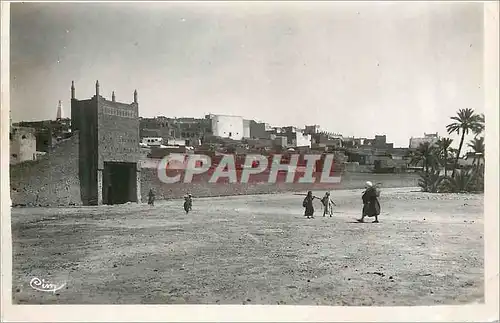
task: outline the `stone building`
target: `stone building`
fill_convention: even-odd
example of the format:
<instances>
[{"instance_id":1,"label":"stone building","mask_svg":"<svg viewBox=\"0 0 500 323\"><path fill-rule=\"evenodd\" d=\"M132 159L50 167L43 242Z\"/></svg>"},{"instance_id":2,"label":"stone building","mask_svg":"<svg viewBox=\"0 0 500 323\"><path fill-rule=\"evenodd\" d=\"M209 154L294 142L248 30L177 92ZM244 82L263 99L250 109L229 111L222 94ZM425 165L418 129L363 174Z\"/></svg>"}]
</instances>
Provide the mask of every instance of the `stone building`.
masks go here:
<instances>
[{"instance_id":1,"label":"stone building","mask_svg":"<svg viewBox=\"0 0 500 323\"><path fill-rule=\"evenodd\" d=\"M311 134L312 140L311 138L313 148L326 151L330 150L334 150L343 147L343 136L339 134L330 133L326 132L319 132Z\"/></svg>"},{"instance_id":2,"label":"stone building","mask_svg":"<svg viewBox=\"0 0 500 323\"><path fill-rule=\"evenodd\" d=\"M225 115L219 115L211 114L206 117L211 120L211 132L213 136L221 138L226 138L234 140L242 140L245 132L244 128L244 124L243 117L239 116Z\"/></svg>"},{"instance_id":3,"label":"stone building","mask_svg":"<svg viewBox=\"0 0 500 323\"><path fill-rule=\"evenodd\" d=\"M311 148L312 138L310 134L306 134L304 131L293 126L286 126L284 127L275 127L271 135L271 138L274 138L278 136L286 138L286 143L287 147L304 147Z\"/></svg>"},{"instance_id":4,"label":"stone building","mask_svg":"<svg viewBox=\"0 0 500 323\"><path fill-rule=\"evenodd\" d=\"M142 137L141 140L141 144L140 142L141 147L159 147L163 145L163 138L161 137Z\"/></svg>"},{"instance_id":5,"label":"stone building","mask_svg":"<svg viewBox=\"0 0 500 323\"><path fill-rule=\"evenodd\" d=\"M317 134L319 134L321 132L320 127L319 125L311 125L307 126L306 124L304 131L304 133L312 135Z\"/></svg>"},{"instance_id":6,"label":"stone building","mask_svg":"<svg viewBox=\"0 0 500 323\"><path fill-rule=\"evenodd\" d=\"M368 147L372 147L376 149L383 150L389 150L393 148L393 143L387 143L386 135L375 135L375 139L365 139L363 145L363 146Z\"/></svg>"},{"instance_id":7,"label":"stone building","mask_svg":"<svg viewBox=\"0 0 500 323\"><path fill-rule=\"evenodd\" d=\"M281 148L286 148L287 146L287 138L282 136L275 136L274 141L273 139L273 144L278 147Z\"/></svg>"},{"instance_id":8,"label":"stone building","mask_svg":"<svg viewBox=\"0 0 500 323\"><path fill-rule=\"evenodd\" d=\"M257 139L270 139L270 134L268 130L268 128L265 123L252 120L250 120L249 127L249 134L250 138Z\"/></svg>"},{"instance_id":9,"label":"stone building","mask_svg":"<svg viewBox=\"0 0 500 323\"><path fill-rule=\"evenodd\" d=\"M79 139L79 149L78 172L82 205L116 204L128 202L140 202L141 198L140 185L140 163L141 153L139 143L139 120L137 90L134 94L132 103L122 103L116 101L114 91L111 100L106 99L100 95L99 82L96 81L96 94L91 98L84 100L76 100L74 82L71 87L71 121L73 132L78 131Z\"/></svg>"},{"instance_id":10,"label":"stone building","mask_svg":"<svg viewBox=\"0 0 500 323\"><path fill-rule=\"evenodd\" d=\"M18 164L27 161L31 161L36 159L36 138L34 134L35 130L31 128L23 127L17 127L13 126L15 127L11 127L11 131L9 135L10 143L10 165Z\"/></svg>"},{"instance_id":11,"label":"stone building","mask_svg":"<svg viewBox=\"0 0 500 323\"><path fill-rule=\"evenodd\" d=\"M171 120L172 127L174 130L174 137L169 139L175 139L184 140L186 145L191 146L197 146L203 138L211 133L211 124L210 120L202 118L175 118Z\"/></svg>"},{"instance_id":12,"label":"stone building","mask_svg":"<svg viewBox=\"0 0 500 323\"><path fill-rule=\"evenodd\" d=\"M416 137L411 137L410 140L409 144L409 148L413 149L417 149L422 143L430 143L431 145L437 142L439 139L438 133L428 134L424 133L424 137L414 138Z\"/></svg>"},{"instance_id":13,"label":"stone building","mask_svg":"<svg viewBox=\"0 0 500 323\"><path fill-rule=\"evenodd\" d=\"M56 120L28 121L23 121L16 124L14 126L30 128L34 129L34 134L36 138L36 151L49 153L52 148L58 143L62 140L69 138L71 135L71 121L68 117Z\"/></svg>"},{"instance_id":14,"label":"stone building","mask_svg":"<svg viewBox=\"0 0 500 323\"><path fill-rule=\"evenodd\" d=\"M363 138L347 137L343 137L342 140L342 147L349 148L358 148L362 146L363 146L364 142L367 139Z\"/></svg>"},{"instance_id":15,"label":"stone building","mask_svg":"<svg viewBox=\"0 0 500 323\"><path fill-rule=\"evenodd\" d=\"M250 133L250 125L252 121L253 120L244 119L243 122L243 139L246 139L251 138Z\"/></svg>"},{"instance_id":16,"label":"stone building","mask_svg":"<svg viewBox=\"0 0 500 323\"><path fill-rule=\"evenodd\" d=\"M140 138L151 137L162 137L164 142L168 142L170 140L184 140L186 145L197 145L206 135L211 133L211 122L209 119L197 118L168 118L163 116L159 116L154 118L140 118Z\"/></svg>"},{"instance_id":17,"label":"stone building","mask_svg":"<svg viewBox=\"0 0 500 323\"><path fill-rule=\"evenodd\" d=\"M300 132L296 132L294 141L295 145L293 146L298 147L311 147L311 135Z\"/></svg>"},{"instance_id":18,"label":"stone building","mask_svg":"<svg viewBox=\"0 0 500 323\"><path fill-rule=\"evenodd\" d=\"M170 119L163 116L159 116L154 118L145 118L141 117L139 118L140 130L140 138L153 137L161 137L165 140L175 137L175 132L171 124Z\"/></svg>"}]
</instances>

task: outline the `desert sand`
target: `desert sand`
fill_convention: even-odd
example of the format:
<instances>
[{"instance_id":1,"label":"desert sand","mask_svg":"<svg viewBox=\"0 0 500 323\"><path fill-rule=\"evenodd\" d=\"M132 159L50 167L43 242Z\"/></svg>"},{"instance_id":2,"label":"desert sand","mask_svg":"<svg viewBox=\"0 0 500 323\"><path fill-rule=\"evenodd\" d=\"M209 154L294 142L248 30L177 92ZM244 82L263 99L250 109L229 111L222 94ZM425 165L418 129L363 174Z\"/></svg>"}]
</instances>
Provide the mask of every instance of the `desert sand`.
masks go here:
<instances>
[{"instance_id":1,"label":"desert sand","mask_svg":"<svg viewBox=\"0 0 500 323\"><path fill-rule=\"evenodd\" d=\"M418 192L418 188L387 188L382 190L380 223L354 223L361 210L361 190L332 190L332 197L336 204L334 216L323 218L321 203L316 201L316 218L307 220L303 215L302 198L291 193L213 198L194 198L193 212L185 215L181 200L158 201L155 206L132 204L112 206L56 208L12 208L13 266L13 302L19 304L269 304L308 305L428 305L484 302L483 195L431 194ZM29 286L34 277L65 286L56 292L41 292ZM314 195L322 196L324 192L318 191Z\"/></svg>"}]
</instances>

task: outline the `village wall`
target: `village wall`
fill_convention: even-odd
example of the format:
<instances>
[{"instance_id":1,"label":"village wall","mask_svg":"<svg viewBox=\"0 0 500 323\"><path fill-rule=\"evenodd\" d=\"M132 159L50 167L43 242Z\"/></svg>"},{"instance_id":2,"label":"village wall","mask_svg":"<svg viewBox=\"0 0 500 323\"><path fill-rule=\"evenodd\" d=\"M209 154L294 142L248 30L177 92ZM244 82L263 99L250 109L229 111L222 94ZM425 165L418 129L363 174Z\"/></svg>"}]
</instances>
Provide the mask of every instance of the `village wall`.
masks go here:
<instances>
[{"instance_id":1,"label":"village wall","mask_svg":"<svg viewBox=\"0 0 500 323\"><path fill-rule=\"evenodd\" d=\"M62 141L55 147L50 150L48 154L41 156L35 161L29 161L15 165L11 165L10 170L10 190L12 203L15 207L17 205L34 206L54 206L81 205L80 184L78 173L79 137L76 132L72 137Z\"/></svg>"}]
</instances>

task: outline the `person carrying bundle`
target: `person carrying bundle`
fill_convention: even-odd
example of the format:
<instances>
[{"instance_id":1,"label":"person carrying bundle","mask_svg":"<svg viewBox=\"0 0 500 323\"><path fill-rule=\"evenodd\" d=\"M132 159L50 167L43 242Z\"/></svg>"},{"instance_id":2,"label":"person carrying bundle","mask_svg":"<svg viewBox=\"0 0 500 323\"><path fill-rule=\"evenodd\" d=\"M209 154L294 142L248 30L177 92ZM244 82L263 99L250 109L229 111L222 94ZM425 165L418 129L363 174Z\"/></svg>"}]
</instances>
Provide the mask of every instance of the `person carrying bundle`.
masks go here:
<instances>
[{"instance_id":1,"label":"person carrying bundle","mask_svg":"<svg viewBox=\"0 0 500 323\"><path fill-rule=\"evenodd\" d=\"M371 217L375 217L375 220L371 223L379 223L378 218L380 214L380 204L378 198L380 194L379 190L375 187L373 185L369 180L365 185L366 190L363 193L362 197L363 205L362 214L362 218L357 221L360 222L364 222L364 219L366 216Z\"/></svg>"},{"instance_id":2,"label":"person carrying bundle","mask_svg":"<svg viewBox=\"0 0 500 323\"><path fill-rule=\"evenodd\" d=\"M305 209L305 214L304 214L308 219L310 218L314 218L314 210L313 201L315 198L318 199L318 197L312 195L312 191L308 191L307 195L303 201L303 206Z\"/></svg>"}]
</instances>

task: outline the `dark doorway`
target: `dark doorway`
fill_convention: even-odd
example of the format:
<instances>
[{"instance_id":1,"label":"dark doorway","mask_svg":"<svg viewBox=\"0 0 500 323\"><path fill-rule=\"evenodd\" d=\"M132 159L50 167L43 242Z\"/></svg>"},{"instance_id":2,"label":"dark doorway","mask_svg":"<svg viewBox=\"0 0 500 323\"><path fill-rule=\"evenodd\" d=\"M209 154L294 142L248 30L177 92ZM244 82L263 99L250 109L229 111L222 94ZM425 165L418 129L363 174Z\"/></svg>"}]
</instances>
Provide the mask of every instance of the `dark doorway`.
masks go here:
<instances>
[{"instance_id":1,"label":"dark doorway","mask_svg":"<svg viewBox=\"0 0 500 323\"><path fill-rule=\"evenodd\" d=\"M102 189L103 203L108 205L117 204L121 204L129 202L137 202L136 163L104 162L103 181L103 185Z\"/></svg>"}]
</instances>

